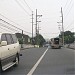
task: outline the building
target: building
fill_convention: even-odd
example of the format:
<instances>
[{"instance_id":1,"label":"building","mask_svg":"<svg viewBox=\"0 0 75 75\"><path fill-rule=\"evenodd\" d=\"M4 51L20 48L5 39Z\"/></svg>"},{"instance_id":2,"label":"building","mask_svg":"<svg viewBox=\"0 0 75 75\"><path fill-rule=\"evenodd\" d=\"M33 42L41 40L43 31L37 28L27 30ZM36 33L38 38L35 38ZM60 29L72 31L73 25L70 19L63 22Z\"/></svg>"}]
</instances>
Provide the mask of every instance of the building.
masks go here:
<instances>
[{"instance_id":1,"label":"building","mask_svg":"<svg viewBox=\"0 0 75 75\"><path fill-rule=\"evenodd\" d=\"M16 35L18 39L20 44L22 44L23 41L23 44L30 44L31 43L30 38L28 35L23 34L23 38L21 33L16 33Z\"/></svg>"}]
</instances>

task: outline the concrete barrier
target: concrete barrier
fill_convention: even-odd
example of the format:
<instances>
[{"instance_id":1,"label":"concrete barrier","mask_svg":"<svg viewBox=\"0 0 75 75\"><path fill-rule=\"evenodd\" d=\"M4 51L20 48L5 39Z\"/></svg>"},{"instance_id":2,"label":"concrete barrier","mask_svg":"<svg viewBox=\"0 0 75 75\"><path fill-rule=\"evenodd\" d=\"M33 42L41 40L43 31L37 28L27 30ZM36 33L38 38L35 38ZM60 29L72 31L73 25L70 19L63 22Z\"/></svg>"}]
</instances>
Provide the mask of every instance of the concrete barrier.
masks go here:
<instances>
[{"instance_id":1,"label":"concrete barrier","mask_svg":"<svg viewBox=\"0 0 75 75\"><path fill-rule=\"evenodd\" d=\"M27 44L20 44L20 49L22 49L33 48L34 46L35 45Z\"/></svg>"},{"instance_id":2,"label":"concrete barrier","mask_svg":"<svg viewBox=\"0 0 75 75\"><path fill-rule=\"evenodd\" d=\"M66 44L65 47L68 48L75 49L75 43L71 43L73 44Z\"/></svg>"},{"instance_id":3,"label":"concrete barrier","mask_svg":"<svg viewBox=\"0 0 75 75\"><path fill-rule=\"evenodd\" d=\"M75 49L75 43L72 44L71 45L70 43L69 48L74 49Z\"/></svg>"}]
</instances>

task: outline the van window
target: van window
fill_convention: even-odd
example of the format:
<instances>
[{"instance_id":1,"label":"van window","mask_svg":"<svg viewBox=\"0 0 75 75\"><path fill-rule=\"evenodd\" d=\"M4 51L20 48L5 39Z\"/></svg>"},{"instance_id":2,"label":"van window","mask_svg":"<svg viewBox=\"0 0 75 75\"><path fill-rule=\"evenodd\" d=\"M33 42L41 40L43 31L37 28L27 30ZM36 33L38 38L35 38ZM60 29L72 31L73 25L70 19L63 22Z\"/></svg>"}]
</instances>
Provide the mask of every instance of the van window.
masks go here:
<instances>
[{"instance_id":1,"label":"van window","mask_svg":"<svg viewBox=\"0 0 75 75\"><path fill-rule=\"evenodd\" d=\"M13 42L16 43L17 43L17 39L15 34L12 34Z\"/></svg>"},{"instance_id":2,"label":"van window","mask_svg":"<svg viewBox=\"0 0 75 75\"><path fill-rule=\"evenodd\" d=\"M7 44L9 44L7 45L12 44L12 38L10 34L6 34Z\"/></svg>"},{"instance_id":3,"label":"van window","mask_svg":"<svg viewBox=\"0 0 75 75\"><path fill-rule=\"evenodd\" d=\"M1 39L1 41L6 41L6 37L5 34L2 34Z\"/></svg>"}]
</instances>

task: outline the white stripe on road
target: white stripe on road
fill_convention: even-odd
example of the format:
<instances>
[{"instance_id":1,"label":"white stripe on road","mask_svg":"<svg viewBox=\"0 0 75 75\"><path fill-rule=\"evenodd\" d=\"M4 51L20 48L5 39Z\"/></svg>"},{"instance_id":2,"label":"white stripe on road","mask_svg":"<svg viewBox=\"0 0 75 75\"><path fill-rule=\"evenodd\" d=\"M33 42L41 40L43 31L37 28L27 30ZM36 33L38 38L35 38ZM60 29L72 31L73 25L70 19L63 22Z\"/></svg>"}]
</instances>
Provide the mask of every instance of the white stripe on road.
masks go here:
<instances>
[{"instance_id":1,"label":"white stripe on road","mask_svg":"<svg viewBox=\"0 0 75 75\"><path fill-rule=\"evenodd\" d=\"M35 70L43 58L48 50L48 47L46 50L37 62L30 71L27 75L32 75Z\"/></svg>"}]
</instances>

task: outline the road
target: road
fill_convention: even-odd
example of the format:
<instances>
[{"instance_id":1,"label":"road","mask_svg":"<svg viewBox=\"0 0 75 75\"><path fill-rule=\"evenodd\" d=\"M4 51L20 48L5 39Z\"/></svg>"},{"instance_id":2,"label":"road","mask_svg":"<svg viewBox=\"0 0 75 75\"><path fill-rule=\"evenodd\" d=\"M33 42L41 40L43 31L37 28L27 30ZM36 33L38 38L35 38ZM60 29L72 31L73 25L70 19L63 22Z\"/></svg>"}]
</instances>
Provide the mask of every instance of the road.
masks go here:
<instances>
[{"instance_id":1,"label":"road","mask_svg":"<svg viewBox=\"0 0 75 75\"><path fill-rule=\"evenodd\" d=\"M75 73L75 62L74 57L75 59L74 53L75 55L75 50L65 48L59 49L52 49L48 48L44 47L46 48L33 48L22 50L21 49L22 56L20 58L19 66L17 67L13 67L7 70L0 75L74 75Z\"/></svg>"}]
</instances>

